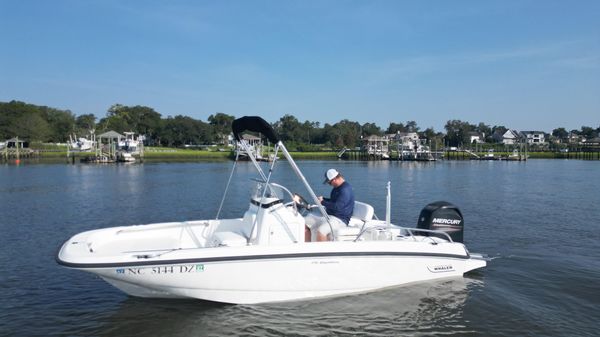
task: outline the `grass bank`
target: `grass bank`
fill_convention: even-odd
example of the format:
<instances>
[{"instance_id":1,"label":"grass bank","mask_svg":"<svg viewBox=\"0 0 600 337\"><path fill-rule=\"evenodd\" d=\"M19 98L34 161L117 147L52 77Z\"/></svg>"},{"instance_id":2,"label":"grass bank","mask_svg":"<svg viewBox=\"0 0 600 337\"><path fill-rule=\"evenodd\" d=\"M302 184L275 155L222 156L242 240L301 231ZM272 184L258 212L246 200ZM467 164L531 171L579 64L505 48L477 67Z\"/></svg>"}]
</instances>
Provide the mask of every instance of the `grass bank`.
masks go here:
<instances>
[{"instance_id":1,"label":"grass bank","mask_svg":"<svg viewBox=\"0 0 600 337\"><path fill-rule=\"evenodd\" d=\"M146 147L144 153L144 160L174 160L178 161L183 160L206 160L210 159L219 160L225 160L231 157L231 151L212 151L192 149L159 148L157 147Z\"/></svg>"},{"instance_id":2,"label":"grass bank","mask_svg":"<svg viewBox=\"0 0 600 337\"><path fill-rule=\"evenodd\" d=\"M230 151L214 151L190 149L157 148L146 148L145 154L145 158L150 160L155 159L196 159L233 159L235 155ZM337 159L336 152L322 152L290 152L293 158L298 159L329 160ZM283 160L283 155L279 152L279 158Z\"/></svg>"},{"instance_id":3,"label":"grass bank","mask_svg":"<svg viewBox=\"0 0 600 337\"><path fill-rule=\"evenodd\" d=\"M233 159L233 155L231 151L227 150L221 151L217 150L195 149L187 149L160 147L146 147L144 154L145 160L152 161L194 161L229 160ZM555 152L528 152L529 159L560 159L564 158L579 159L600 159L600 154L596 152L591 154L580 152L561 153ZM306 152L292 151L291 154L293 158L301 160L338 160L336 151L322 151ZM51 147L46 146L34 149L40 152L38 158L47 158L52 159L67 158L66 146L61 146ZM471 156L466 153L453 151L444 153L446 160L468 160ZM513 153L497 151L493 154L497 157L505 157ZM78 158L86 157L92 153L77 153L74 155ZM479 152L479 156L485 156L488 152ZM392 159L396 159L398 155L393 153ZM280 153L278 158L283 159L283 155Z\"/></svg>"}]
</instances>

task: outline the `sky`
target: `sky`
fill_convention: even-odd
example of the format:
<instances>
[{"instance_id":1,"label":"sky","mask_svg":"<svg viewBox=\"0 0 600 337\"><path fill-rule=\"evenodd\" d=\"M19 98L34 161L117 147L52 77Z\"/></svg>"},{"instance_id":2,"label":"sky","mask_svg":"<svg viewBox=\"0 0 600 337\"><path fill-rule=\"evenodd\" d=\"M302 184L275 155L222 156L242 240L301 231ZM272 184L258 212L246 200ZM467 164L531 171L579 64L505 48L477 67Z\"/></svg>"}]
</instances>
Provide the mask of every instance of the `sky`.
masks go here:
<instances>
[{"instance_id":1,"label":"sky","mask_svg":"<svg viewBox=\"0 0 600 337\"><path fill-rule=\"evenodd\" d=\"M513 129L551 132L554 128L579 129L583 126L600 127L600 0L557 0L356 1L286 1L226 1L0 0L0 102L15 100L72 111L76 115L93 113L101 119L113 104L150 106L165 117L183 115L206 121L210 115L220 112L236 116L257 115L272 123L288 113L299 119L332 124L344 119L361 123L371 122L385 129L391 124L415 120L421 129L431 127L440 132L448 120L457 119L475 124L501 125Z\"/></svg>"}]
</instances>

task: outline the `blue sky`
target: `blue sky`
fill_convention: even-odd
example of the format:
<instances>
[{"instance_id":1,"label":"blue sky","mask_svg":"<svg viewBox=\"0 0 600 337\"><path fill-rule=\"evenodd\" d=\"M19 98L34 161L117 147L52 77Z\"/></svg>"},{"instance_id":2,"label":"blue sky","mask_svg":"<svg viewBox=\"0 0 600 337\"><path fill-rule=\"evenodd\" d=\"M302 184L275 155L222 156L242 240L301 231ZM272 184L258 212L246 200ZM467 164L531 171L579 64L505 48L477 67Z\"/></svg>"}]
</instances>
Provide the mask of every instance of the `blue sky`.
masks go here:
<instances>
[{"instance_id":1,"label":"blue sky","mask_svg":"<svg viewBox=\"0 0 600 337\"><path fill-rule=\"evenodd\" d=\"M16 100L70 110L77 115L91 113L103 118L111 104L147 105L166 116L185 115L206 121L209 115L220 112L237 116L260 115L272 123L287 113L300 119L332 124L345 118L362 123L373 122L385 129L392 122L415 120L422 129L430 126L441 132L447 120L455 119L525 130L579 129L583 125L595 127L600 126L600 1L505 0L497 1L145 1L80 0L63 1L0 0L0 101Z\"/></svg>"}]
</instances>

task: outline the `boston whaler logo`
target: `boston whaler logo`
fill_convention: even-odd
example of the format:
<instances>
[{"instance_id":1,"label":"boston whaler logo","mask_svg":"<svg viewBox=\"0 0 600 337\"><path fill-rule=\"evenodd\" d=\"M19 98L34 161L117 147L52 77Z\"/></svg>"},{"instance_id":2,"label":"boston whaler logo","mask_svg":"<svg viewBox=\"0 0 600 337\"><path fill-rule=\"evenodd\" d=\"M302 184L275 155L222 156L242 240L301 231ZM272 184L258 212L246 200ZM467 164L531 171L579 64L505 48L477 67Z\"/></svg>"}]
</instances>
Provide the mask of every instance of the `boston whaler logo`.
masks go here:
<instances>
[{"instance_id":1,"label":"boston whaler logo","mask_svg":"<svg viewBox=\"0 0 600 337\"><path fill-rule=\"evenodd\" d=\"M188 265L166 266L145 267L135 268L120 268L116 269L116 273L122 275L154 275L175 274L196 273L205 271L205 266L202 264L196 264L194 265Z\"/></svg>"},{"instance_id":2,"label":"boston whaler logo","mask_svg":"<svg viewBox=\"0 0 600 337\"><path fill-rule=\"evenodd\" d=\"M430 272L436 273L447 272L451 272L455 270L453 266L451 265L438 265L434 266L429 266L427 267Z\"/></svg>"}]
</instances>

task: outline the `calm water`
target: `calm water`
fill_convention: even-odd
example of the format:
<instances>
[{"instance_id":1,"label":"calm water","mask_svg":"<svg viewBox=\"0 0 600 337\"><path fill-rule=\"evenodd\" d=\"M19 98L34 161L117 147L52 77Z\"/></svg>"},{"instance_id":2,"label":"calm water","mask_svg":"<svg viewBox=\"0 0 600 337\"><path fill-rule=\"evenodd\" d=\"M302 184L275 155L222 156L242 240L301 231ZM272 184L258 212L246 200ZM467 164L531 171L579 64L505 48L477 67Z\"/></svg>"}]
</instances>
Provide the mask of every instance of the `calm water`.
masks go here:
<instances>
[{"instance_id":1,"label":"calm water","mask_svg":"<svg viewBox=\"0 0 600 337\"><path fill-rule=\"evenodd\" d=\"M305 336L356 335L386 336L446 334L450 335L563 336L597 335L600 323L600 162L548 160L531 160L527 162L441 162L430 164L386 162L335 162L301 161L299 165L319 194L328 194L328 188L320 183L324 169L334 166L343 172L354 187L358 199L373 204L380 218L385 216L385 183L392 181L392 222L413 226L422 207L432 201L447 200L459 206L465 216L465 241L471 251L488 253L493 259L485 270L469 274L466 278L406 286L374 293L323 300L267 305L227 305L185 300L151 300L128 297L93 275L60 267L54 261L54 253L68 237L81 231L104 227L179 220L214 218L233 162L124 165L104 166L27 164L19 166L0 165L0 335L15 336L60 335L77 336L201 336L238 335L261 336L301 335ZM249 179L255 173L247 163L239 163L222 217L239 216L247 206ZM306 195L285 162L280 162L273 178Z\"/></svg>"}]
</instances>

